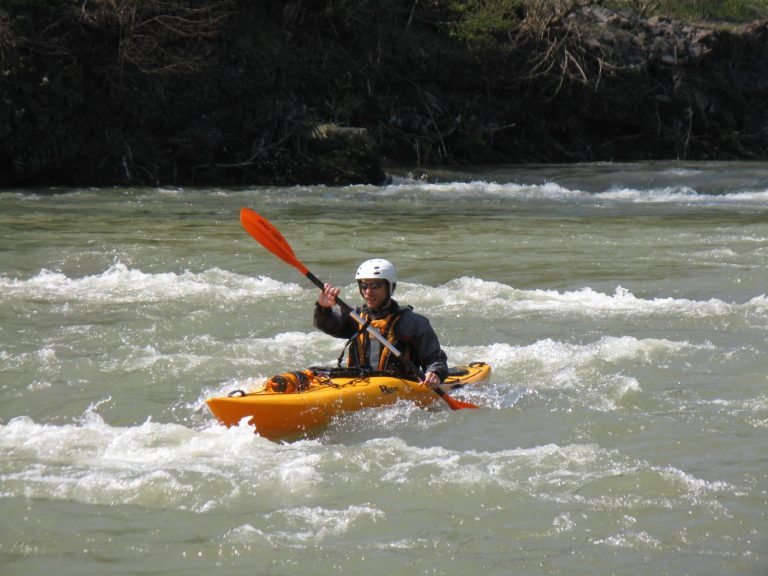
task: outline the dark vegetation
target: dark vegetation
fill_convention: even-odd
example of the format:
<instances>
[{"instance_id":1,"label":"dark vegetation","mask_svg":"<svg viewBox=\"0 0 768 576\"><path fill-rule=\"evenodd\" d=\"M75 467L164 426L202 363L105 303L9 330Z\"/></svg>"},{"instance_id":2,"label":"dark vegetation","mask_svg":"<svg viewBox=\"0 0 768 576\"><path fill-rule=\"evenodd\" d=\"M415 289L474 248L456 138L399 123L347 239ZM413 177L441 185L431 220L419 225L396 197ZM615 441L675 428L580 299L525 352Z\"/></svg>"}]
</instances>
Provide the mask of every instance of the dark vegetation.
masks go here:
<instances>
[{"instance_id":1,"label":"dark vegetation","mask_svg":"<svg viewBox=\"0 0 768 576\"><path fill-rule=\"evenodd\" d=\"M384 177L381 162L404 165L667 159L768 159L768 20L768 1L502 0L3 0L0 10L0 186L96 184L263 184L380 182Z\"/></svg>"}]
</instances>

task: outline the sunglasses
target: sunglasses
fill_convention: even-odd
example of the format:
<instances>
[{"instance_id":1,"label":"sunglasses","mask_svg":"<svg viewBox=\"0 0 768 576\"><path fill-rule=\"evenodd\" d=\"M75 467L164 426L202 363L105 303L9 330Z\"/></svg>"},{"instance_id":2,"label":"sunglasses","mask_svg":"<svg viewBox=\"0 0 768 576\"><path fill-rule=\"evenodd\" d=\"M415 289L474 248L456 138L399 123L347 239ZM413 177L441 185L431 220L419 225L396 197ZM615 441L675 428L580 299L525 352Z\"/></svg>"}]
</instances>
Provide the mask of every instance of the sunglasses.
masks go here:
<instances>
[{"instance_id":1,"label":"sunglasses","mask_svg":"<svg viewBox=\"0 0 768 576\"><path fill-rule=\"evenodd\" d=\"M377 290L385 285L385 282L381 281L375 281L371 282L358 282L361 292L369 289L373 290Z\"/></svg>"}]
</instances>

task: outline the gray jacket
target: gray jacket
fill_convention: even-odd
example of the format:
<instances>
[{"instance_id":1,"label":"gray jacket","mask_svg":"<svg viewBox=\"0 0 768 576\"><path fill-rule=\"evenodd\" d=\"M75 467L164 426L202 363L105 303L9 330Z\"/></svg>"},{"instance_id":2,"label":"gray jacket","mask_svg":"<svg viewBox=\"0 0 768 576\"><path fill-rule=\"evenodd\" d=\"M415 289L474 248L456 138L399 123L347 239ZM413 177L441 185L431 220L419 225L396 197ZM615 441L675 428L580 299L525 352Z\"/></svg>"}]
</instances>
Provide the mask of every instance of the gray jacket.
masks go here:
<instances>
[{"instance_id":1,"label":"gray jacket","mask_svg":"<svg viewBox=\"0 0 768 576\"><path fill-rule=\"evenodd\" d=\"M399 309L403 312L395 327L396 345L403 354L409 353L411 360L425 372L433 372L443 381L448 373L447 356L440 346L438 338L428 319L420 314L413 312L411 307L400 308L396 301L390 299L389 303L384 309L374 312L357 307L356 312L369 314L375 319L383 318ZM313 321L315 326L325 333L335 337L350 339L358 332L360 325L347 314L344 314L339 306L326 308L316 304Z\"/></svg>"}]
</instances>

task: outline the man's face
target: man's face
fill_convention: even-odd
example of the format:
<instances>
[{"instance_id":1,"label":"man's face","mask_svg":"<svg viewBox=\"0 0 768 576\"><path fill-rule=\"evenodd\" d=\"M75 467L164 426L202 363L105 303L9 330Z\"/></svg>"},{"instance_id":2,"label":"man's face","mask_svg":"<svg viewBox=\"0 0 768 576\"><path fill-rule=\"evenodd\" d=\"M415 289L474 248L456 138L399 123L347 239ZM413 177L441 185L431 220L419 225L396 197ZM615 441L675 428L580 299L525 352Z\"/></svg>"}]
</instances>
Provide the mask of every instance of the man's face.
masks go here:
<instances>
[{"instance_id":1,"label":"man's face","mask_svg":"<svg viewBox=\"0 0 768 576\"><path fill-rule=\"evenodd\" d=\"M378 310L381 306L385 304L388 298L388 294L387 281L380 279L364 279L359 281L359 285L363 297L369 309Z\"/></svg>"}]
</instances>

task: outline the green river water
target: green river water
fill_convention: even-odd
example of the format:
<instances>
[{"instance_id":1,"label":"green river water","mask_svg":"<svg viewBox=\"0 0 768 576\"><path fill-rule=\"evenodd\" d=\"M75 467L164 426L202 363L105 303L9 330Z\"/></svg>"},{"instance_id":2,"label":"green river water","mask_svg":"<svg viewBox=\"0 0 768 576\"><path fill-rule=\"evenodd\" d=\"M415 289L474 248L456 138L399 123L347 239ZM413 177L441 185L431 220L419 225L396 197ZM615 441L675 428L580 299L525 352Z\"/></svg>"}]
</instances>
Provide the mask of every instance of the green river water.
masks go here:
<instances>
[{"instance_id":1,"label":"green river water","mask_svg":"<svg viewBox=\"0 0 768 576\"><path fill-rule=\"evenodd\" d=\"M768 163L651 163L533 166L434 172L434 183L396 177L390 186L212 189L149 188L10 190L0 194L0 575L34 575L386 575L764 575L768 568ZM317 289L245 234L237 219L242 206L254 208L277 226L303 262L320 278L342 286L346 301L358 301L352 278L357 264L370 257L388 258L399 268L398 300L429 316L453 365L481 359L494 367L490 383L453 394L484 409L452 412L441 402L426 411L407 403L342 416L315 437L290 443L272 443L245 427L226 429L215 422L204 401L287 370L334 364L343 343L313 330L311 316Z\"/></svg>"}]
</instances>

